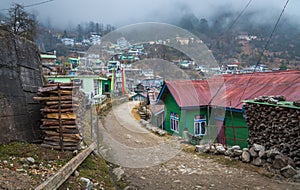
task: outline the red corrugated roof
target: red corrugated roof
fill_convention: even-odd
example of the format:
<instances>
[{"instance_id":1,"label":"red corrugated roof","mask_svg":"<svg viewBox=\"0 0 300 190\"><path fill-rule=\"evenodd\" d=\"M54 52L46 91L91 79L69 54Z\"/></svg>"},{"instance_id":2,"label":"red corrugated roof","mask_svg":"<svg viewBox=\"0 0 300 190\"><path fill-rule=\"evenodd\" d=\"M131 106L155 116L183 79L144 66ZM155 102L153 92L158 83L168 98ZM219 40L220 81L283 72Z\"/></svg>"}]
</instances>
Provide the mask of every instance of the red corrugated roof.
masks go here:
<instances>
[{"instance_id":1,"label":"red corrugated roof","mask_svg":"<svg viewBox=\"0 0 300 190\"><path fill-rule=\"evenodd\" d=\"M242 106L242 100L254 99L259 96L266 95L282 95L286 97L287 101L293 101L300 100L300 71L285 71L283 72L255 73L251 76L251 74L225 75L217 75L208 80L176 81L165 81L167 87L180 107L201 106L210 104L211 105L225 106L240 109ZM225 82L225 88L220 88L224 82Z\"/></svg>"},{"instance_id":2,"label":"red corrugated roof","mask_svg":"<svg viewBox=\"0 0 300 190\"><path fill-rule=\"evenodd\" d=\"M185 80L183 81L165 81L167 87L172 95L179 106L180 107L198 106L203 105L207 105L211 97L209 90L207 81L193 80Z\"/></svg>"}]
</instances>

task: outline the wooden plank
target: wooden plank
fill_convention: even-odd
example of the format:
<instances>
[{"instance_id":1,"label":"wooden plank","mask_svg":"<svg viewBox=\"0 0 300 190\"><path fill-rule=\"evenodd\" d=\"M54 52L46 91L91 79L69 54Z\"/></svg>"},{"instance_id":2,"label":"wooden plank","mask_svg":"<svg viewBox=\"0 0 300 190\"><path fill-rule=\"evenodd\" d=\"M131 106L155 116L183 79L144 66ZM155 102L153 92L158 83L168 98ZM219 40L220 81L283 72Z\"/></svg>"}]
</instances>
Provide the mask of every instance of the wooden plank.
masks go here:
<instances>
[{"instance_id":1,"label":"wooden plank","mask_svg":"<svg viewBox=\"0 0 300 190\"><path fill-rule=\"evenodd\" d=\"M47 141L54 141L59 143L60 139L59 136L48 136L44 138L44 142ZM64 141L62 142L68 142L79 143L82 142L78 139L71 138L65 137L64 136Z\"/></svg>"},{"instance_id":2,"label":"wooden plank","mask_svg":"<svg viewBox=\"0 0 300 190\"><path fill-rule=\"evenodd\" d=\"M61 119L76 119L77 117L75 113L65 113L61 114ZM50 119L59 119L59 113L49 113L51 114L46 114L46 117Z\"/></svg>"},{"instance_id":3,"label":"wooden plank","mask_svg":"<svg viewBox=\"0 0 300 190\"><path fill-rule=\"evenodd\" d=\"M59 129L59 126L57 125L50 125L46 126L48 125L44 126L46 125L41 125L40 128L43 129ZM75 125L64 125L63 123L62 127L63 131L65 129L77 129L77 126Z\"/></svg>"},{"instance_id":4,"label":"wooden plank","mask_svg":"<svg viewBox=\"0 0 300 190\"><path fill-rule=\"evenodd\" d=\"M61 86L60 88L64 90L68 90L69 89L70 90L75 89L79 89L79 86Z\"/></svg>"},{"instance_id":5,"label":"wooden plank","mask_svg":"<svg viewBox=\"0 0 300 190\"><path fill-rule=\"evenodd\" d=\"M59 121L55 119L42 119L43 124L41 124L45 127L46 126L54 126L59 125ZM74 120L62 120L62 124L65 125L76 125L76 121Z\"/></svg>"},{"instance_id":6,"label":"wooden plank","mask_svg":"<svg viewBox=\"0 0 300 190\"><path fill-rule=\"evenodd\" d=\"M45 139L43 143L44 144L55 146L59 146L60 148L59 140L57 139L52 140L54 139ZM80 144L80 142L68 141L64 141L64 146L67 147L67 146L69 147L74 146L72 147L77 147L77 149Z\"/></svg>"},{"instance_id":7,"label":"wooden plank","mask_svg":"<svg viewBox=\"0 0 300 190\"><path fill-rule=\"evenodd\" d=\"M52 96L48 97L33 97L34 100L42 101L46 101L51 100L49 101L54 100L60 100L58 99L65 100L72 100L72 96L60 96L62 97L55 96Z\"/></svg>"},{"instance_id":8,"label":"wooden plank","mask_svg":"<svg viewBox=\"0 0 300 190\"><path fill-rule=\"evenodd\" d=\"M50 86L48 87L40 87L38 88L38 92L48 92L53 90L57 90L58 87L56 86Z\"/></svg>"},{"instance_id":9,"label":"wooden plank","mask_svg":"<svg viewBox=\"0 0 300 190\"><path fill-rule=\"evenodd\" d=\"M61 90L61 94L66 95L71 95L72 93L72 91L65 90ZM49 91L48 93L54 94L58 94L58 91Z\"/></svg>"},{"instance_id":10,"label":"wooden plank","mask_svg":"<svg viewBox=\"0 0 300 190\"><path fill-rule=\"evenodd\" d=\"M44 142L42 143L47 144L49 143L47 142L54 142L58 143L55 145L60 146L59 143L59 141L60 143L59 138L55 138L45 137ZM64 143L63 141L64 145L66 143L70 143L77 146L78 145L82 142L81 141L75 140L64 139Z\"/></svg>"},{"instance_id":11,"label":"wooden plank","mask_svg":"<svg viewBox=\"0 0 300 190\"><path fill-rule=\"evenodd\" d=\"M97 146L95 142L94 141L89 147L82 151L75 157L73 158L65 165L54 175L49 178L41 184L34 189L36 190L51 190L59 188L69 177L77 168L87 157L96 147Z\"/></svg>"},{"instance_id":12,"label":"wooden plank","mask_svg":"<svg viewBox=\"0 0 300 190\"><path fill-rule=\"evenodd\" d=\"M70 103L72 104L61 104L61 108L68 108L72 107L77 108L79 107L79 104L74 104ZM54 105L51 105L44 107L47 108L53 109L58 108L58 104Z\"/></svg>"},{"instance_id":13,"label":"wooden plank","mask_svg":"<svg viewBox=\"0 0 300 190\"><path fill-rule=\"evenodd\" d=\"M78 134L63 134L64 138L71 138L80 140L82 139L81 135L77 133ZM59 133L55 131L51 130L44 130L43 132L49 136L49 137L52 136L59 136Z\"/></svg>"},{"instance_id":14,"label":"wooden plank","mask_svg":"<svg viewBox=\"0 0 300 190\"><path fill-rule=\"evenodd\" d=\"M59 84L62 86L73 86L73 83L60 83L56 82L58 83L49 83L44 86L44 87L57 86Z\"/></svg>"},{"instance_id":15,"label":"wooden plank","mask_svg":"<svg viewBox=\"0 0 300 190\"><path fill-rule=\"evenodd\" d=\"M47 100L46 105L58 105L58 101L48 101ZM71 104L74 102L72 101L61 101L61 104Z\"/></svg>"},{"instance_id":16,"label":"wooden plank","mask_svg":"<svg viewBox=\"0 0 300 190\"><path fill-rule=\"evenodd\" d=\"M58 149L56 150L60 149L60 148L59 144L58 146L55 146L47 144L42 143L41 146L45 148L54 149ZM78 146L67 146L69 147L65 147L65 150L78 150Z\"/></svg>"},{"instance_id":17,"label":"wooden plank","mask_svg":"<svg viewBox=\"0 0 300 190\"><path fill-rule=\"evenodd\" d=\"M40 109L40 111L44 112L53 113L62 112L60 113L67 112L72 112L77 110L77 108L66 108L62 109L60 106L61 109L57 108L59 109L44 108Z\"/></svg>"}]
</instances>

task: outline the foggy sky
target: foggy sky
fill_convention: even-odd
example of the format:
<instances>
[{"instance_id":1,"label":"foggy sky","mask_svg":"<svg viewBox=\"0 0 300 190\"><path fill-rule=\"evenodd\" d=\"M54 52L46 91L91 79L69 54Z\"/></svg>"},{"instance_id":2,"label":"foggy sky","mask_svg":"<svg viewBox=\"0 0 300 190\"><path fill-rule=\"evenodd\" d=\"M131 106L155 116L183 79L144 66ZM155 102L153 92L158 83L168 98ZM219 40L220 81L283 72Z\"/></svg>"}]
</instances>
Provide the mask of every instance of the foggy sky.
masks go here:
<instances>
[{"instance_id":1,"label":"foggy sky","mask_svg":"<svg viewBox=\"0 0 300 190\"><path fill-rule=\"evenodd\" d=\"M54 1L32 7L25 8L27 11L32 12L37 15L38 20L44 24L49 23L53 26L63 28L73 27L81 23L90 21L101 22L107 24L111 24L118 27L119 26L141 22L149 21L160 22L170 22L179 18L186 13L192 13L199 18L208 18L222 11L233 11L237 13L243 9L249 0L214 0L210 1L206 0L54 0ZM287 0L253 0L245 13L250 12L255 12L254 18L256 18L258 22L266 22L271 21L273 24L278 17L286 1ZM294 23L300 25L299 17L300 1L298 0L290 0L285 12L284 17L293 19ZM12 2L18 3L24 5L29 5L35 3L41 2L46 0L0 0L0 9L4 9L9 8ZM1 13L8 13L4 10L0 10Z\"/></svg>"}]
</instances>

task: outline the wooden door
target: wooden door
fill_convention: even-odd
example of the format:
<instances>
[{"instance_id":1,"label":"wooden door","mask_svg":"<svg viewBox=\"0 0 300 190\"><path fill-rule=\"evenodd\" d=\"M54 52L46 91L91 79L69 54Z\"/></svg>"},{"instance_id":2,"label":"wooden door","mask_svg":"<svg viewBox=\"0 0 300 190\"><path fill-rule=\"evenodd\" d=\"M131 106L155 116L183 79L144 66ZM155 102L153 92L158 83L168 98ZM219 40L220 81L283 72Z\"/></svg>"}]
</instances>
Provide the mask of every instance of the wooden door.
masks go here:
<instances>
[{"instance_id":1,"label":"wooden door","mask_svg":"<svg viewBox=\"0 0 300 190\"><path fill-rule=\"evenodd\" d=\"M218 130L218 142L224 145L225 144L226 144L225 132L224 119L218 119L220 118L216 119L215 120L216 126Z\"/></svg>"}]
</instances>

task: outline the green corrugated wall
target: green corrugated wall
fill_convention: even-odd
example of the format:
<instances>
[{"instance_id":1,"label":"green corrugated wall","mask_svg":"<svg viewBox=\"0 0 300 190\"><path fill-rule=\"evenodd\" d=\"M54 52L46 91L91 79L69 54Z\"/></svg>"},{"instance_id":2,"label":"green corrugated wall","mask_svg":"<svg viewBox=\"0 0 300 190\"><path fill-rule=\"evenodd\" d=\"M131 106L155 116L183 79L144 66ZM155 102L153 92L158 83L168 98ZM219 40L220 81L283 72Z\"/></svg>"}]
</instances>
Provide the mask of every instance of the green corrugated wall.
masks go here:
<instances>
[{"instance_id":1,"label":"green corrugated wall","mask_svg":"<svg viewBox=\"0 0 300 190\"><path fill-rule=\"evenodd\" d=\"M207 108L194 109L192 110L180 110L180 109L172 95L168 93L165 99L165 121L164 125L167 132L183 137L183 130L187 127L189 133L194 135L194 116L200 114L206 115L207 123L208 124ZM231 146L238 145L242 148L248 147L248 141L247 143L248 135L248 128L242 112L237 112L231 111L233 112L227 110L225 114L225 128L226 144ZM170 129L170 112L179 113L179 133L176 133ZM245 127L243 128L235 128L233 130L232 126L239 127ZM210 129L208 126L207 131L209 134ZM234 131L236 140L234 142ZM233 122L231 121L233 117ZM231 115L232 112L232 117Z\"/></svg>"},{"instance_id":2,"label":"green corrugated wall","mask_svg":"<svg viewBox=\"0 0 300 190\"><path fill-rule=\"evenodd\" d=\"M165 127L166 131L170 133L171 134L179 134L177 135L182 136L182 126L181 128L182 122L182 115L180 111L179 107L176 102L172 95L169 93L168 93L164 101L165 105ZM179 133L175 133L175 132L171 130L170 125L170 114L171 112L178 113L179 115Z\"/></svg>"},{"instance_id":3,"label":"green corrugated wall","mask_svg":"<svg viewBox=\"0 0 300 190\"><path fill-rule=\"evenodd\" d=\"M247 124L244 117L242 112L236 112L227 110L225 116L225 126L226 144L231 145L238 145L242 148L248 147L248 141L247 143L248 135L248 129ZM234 128L234 131L232 127L232 126L241 127L246 127L244 128ZM235 135L236 141L234 141L234 133L235 131ZM232 112L232 117L231 115Z\"/></svg>"}]
</instances>

